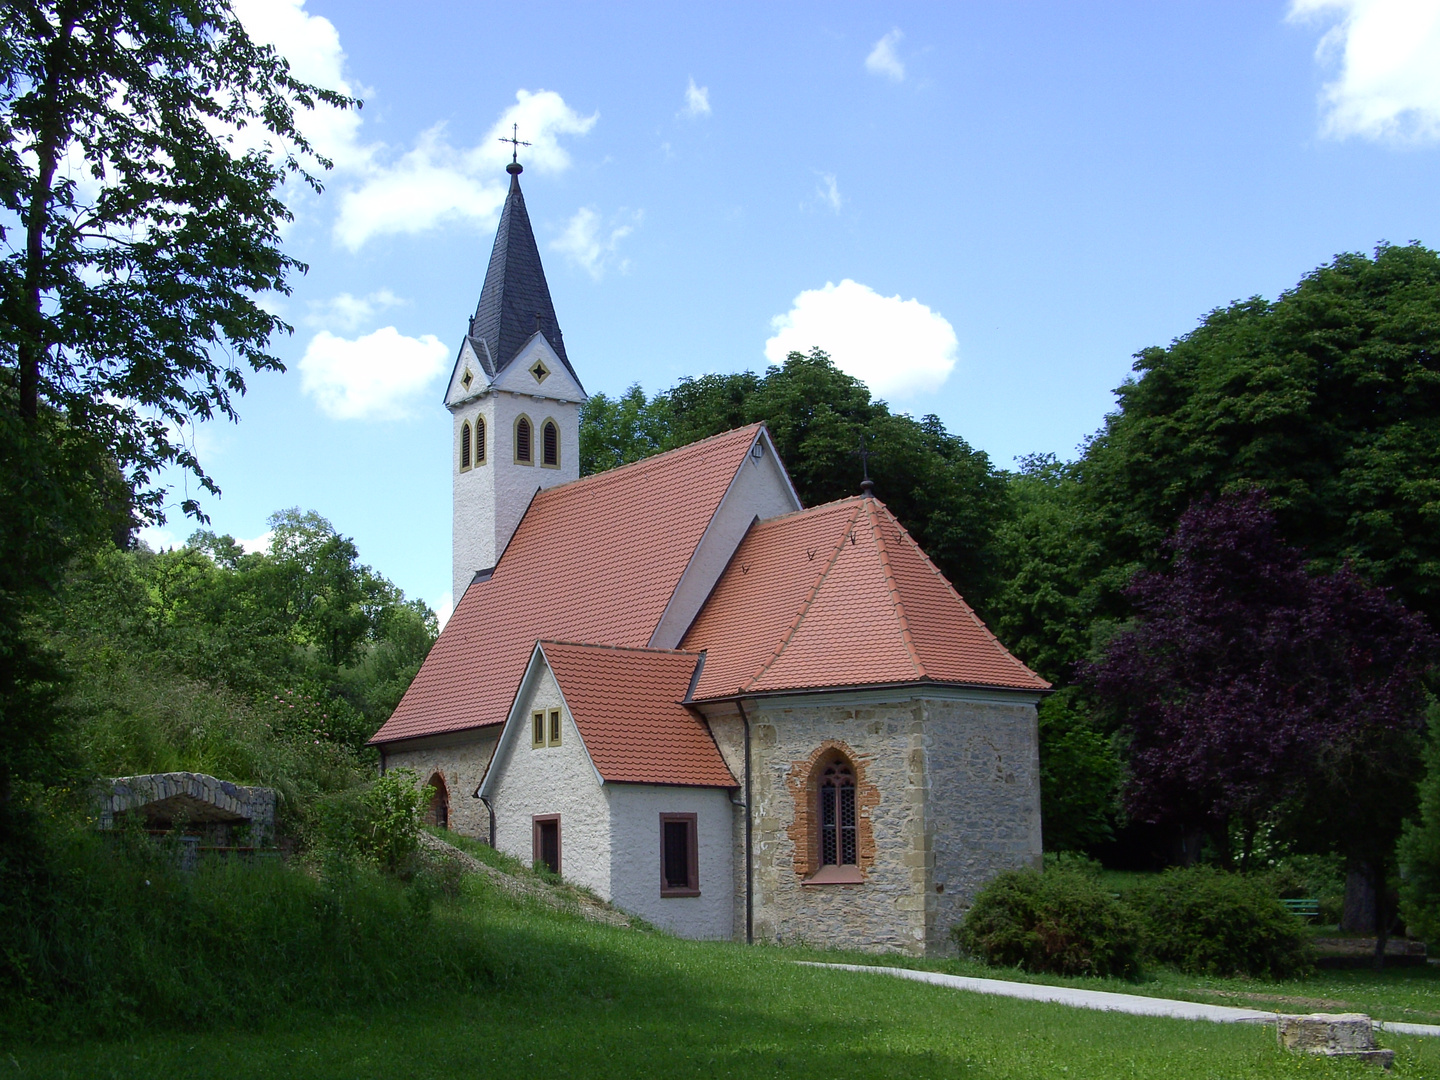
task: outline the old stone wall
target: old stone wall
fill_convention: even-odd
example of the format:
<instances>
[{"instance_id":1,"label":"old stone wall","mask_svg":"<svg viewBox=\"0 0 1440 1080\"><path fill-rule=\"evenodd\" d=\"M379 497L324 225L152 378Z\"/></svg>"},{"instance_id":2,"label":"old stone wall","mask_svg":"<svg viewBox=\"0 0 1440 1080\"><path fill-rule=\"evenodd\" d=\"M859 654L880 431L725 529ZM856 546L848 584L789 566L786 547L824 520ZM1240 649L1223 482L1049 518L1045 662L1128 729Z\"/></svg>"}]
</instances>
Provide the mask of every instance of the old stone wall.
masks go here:
<instances>
[{"instance_id":1,"label":"old stone wall","mask_svg":"<svg viewBox=\"0 0 1440 1080\"><path fill-rule=\"evenodd\" d=\"M414 770L423 785L437 771L444 779L448 795L448 822L450 830L488 842L490 828L489 815L483 803L474 794L491 759L501 727L496 725L489 728L450 735L391 744L386 748L385 763L386 769L407 768Z\"/></svg>"},{"instance_id":2,"label":"old stone wall","mask_svg":"<svg viewBox=\"0 0 1440 1080\"><path fill-rule=\"evenodd\" d=\"M925 725L924 746L929 763L928 826L933 856L928 885L927 951L933 954L950 952L949 930L962 918L979 888L1003 870L1041 865L1042 850L1037 719L1034 704L1026 701L962 701L926 699L923 703Z\"/></svg>"},{"instance_id":3,"label":"old stone wall","mask_svg":"<svg viewBox=\"0 0 1440 1080\"><path fill-rule=\"evenodd\" d=\"M1002 869L1039 863L1040 849L1038 754L1034 698L981 691L954 699L907 697L886 701L879 693L762 699L746 704L751 722L755 939L916 954L949 952L948 931L981 886ZM806 884L818 868L813 833L814 768L838 750L856 766L861 883ZM743 726L727 712L711 717L711 729L737 777L743 777ZM736 938L744 935L744 813L735 826L737 895Z\"/></svg>"}]
</instances>

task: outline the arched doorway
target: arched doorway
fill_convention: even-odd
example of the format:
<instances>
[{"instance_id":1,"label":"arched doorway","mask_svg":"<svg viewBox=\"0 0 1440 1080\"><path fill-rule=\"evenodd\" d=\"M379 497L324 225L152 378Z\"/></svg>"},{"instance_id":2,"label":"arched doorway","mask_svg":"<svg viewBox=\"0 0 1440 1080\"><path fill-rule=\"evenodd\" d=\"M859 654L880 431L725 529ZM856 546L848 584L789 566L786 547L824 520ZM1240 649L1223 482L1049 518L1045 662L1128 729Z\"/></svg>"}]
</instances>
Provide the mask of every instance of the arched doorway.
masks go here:
<instances>
[{"instance_id":1,"label":"arched doorway","mask_svg":"<svg viewBox=\"0 0 1440 1080\"><path fill-rule=\"evenodd\" d=\"M441 828L448 829L448 790L443 777L440 773L435 772L426 783L435 790L426 815L426 823Z\"/></svg>"}]
</instances>

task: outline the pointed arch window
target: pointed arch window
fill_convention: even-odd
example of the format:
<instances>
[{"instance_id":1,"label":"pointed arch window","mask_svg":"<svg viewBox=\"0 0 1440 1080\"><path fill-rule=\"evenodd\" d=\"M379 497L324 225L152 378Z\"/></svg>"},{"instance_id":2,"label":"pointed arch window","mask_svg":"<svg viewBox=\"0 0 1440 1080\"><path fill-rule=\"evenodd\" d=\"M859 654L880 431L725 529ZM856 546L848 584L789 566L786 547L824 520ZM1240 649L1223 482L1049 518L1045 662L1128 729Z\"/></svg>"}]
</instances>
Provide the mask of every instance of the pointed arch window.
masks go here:
<instances>
[{"instance_id":1,"label":"pointed arch window","mask_svg":"<svg viewBox=\"0 0 1440 1080\"><path fill-rule=\"evenodd\" d=\"M472 432L470 423L467 421L462 423L460 439L460 470L465 470L471 468L472 444Z\"/></svg>"},{"instance_id":2,"label":"pointed arch window","mask_svg":"<svg viewBox=\"0 0 1440 1080\"><path fill-rule=\"evenodd\" d=\"M558 425L552 420L546 420L542 429L542 466L554 468L559 466L560 450Z\"/></svg>"},{"instance_id":3,"label":"pointed arch window","mask_svg":"<svg viewBox=\"0 0 1440 1080\"><path fill-rule=\"evenodd\" d=\"M437 826L448 830L448 813L449 807L448 788L442 775L436 771L427 782L427 786L432 789L432 794L425 818L427 824Z\"/></svg>"},{"instance_id":4,"label":"pointed arch window","mask_svg":"<svg viewBox=\"0 0 1440 1080\"><path fill-rule=\"evenodd\" d=\"M516 463L529 465L533 463L533 434L531 422L526 416L520 416L515 423L515 459Z\"/></svg>"},{"instance_id":5,"label":"pointed arch window","mask_svg":"<svg viewBox=\"0 0 1440 1080\"><path fill-rule=\"evenodd\" d=\"M825 767L822 773L819 788L820 861L822 866L856 866L858 861L855 772L848 761L838 758Z\"/></svg>"},{"instance_id":6,"label":"pointed arch window","mask_svg":"<svg viewBox=\"0 0 1440 1080\"><path fill-rule=\"evenodd\" d=\"M474 462L476 466L483 465L486 460L486 423L483 417L477 417L474 426Z\"/></svg>"}]
</instances>

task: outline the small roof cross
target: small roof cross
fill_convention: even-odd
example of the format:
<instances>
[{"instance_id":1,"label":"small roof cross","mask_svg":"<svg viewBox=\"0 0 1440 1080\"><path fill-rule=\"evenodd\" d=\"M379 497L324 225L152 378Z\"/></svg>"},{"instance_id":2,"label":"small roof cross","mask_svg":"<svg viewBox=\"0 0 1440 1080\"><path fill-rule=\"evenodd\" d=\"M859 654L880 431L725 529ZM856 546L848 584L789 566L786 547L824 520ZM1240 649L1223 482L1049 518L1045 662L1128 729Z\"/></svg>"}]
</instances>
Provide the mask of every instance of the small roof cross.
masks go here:
<instances>
[{"instance_id":1,"label":"small roof cross","mask_svg":"<svg viewBox=\"0 0 1440 1080\"><path fill-rule=\"evenodd\" d=\"M512 164L518 164L518 147L523 145L528 147L532 145L530 142L518 140L518 123L512 125L512 137L508 139L501 136L497 141L512 144Z\"/></svg>"}]
</instances>

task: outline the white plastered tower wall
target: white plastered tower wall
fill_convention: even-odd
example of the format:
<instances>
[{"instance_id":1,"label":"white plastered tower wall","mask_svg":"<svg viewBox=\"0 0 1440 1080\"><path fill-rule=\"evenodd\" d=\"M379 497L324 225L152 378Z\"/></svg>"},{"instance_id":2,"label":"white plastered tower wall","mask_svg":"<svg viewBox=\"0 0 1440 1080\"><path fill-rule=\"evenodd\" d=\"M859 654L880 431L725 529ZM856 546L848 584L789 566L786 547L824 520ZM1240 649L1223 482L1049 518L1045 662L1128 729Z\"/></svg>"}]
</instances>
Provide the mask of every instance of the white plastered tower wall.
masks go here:
<instances>
[{"instance_id":1,"label":"white plastered tower wall","mask_svg":"<svg viewBox=\"0 0 1440 1080\"><path fill-rule=\"evenodd\" d=\"M579 478L579 409L586 395L541 333L536 332L507 366L489 381L468 339L462 347L446 401L452 415L452 598L457 603L477 572L494 568L536 491ZM531 424L531 463L516 460L515 425L523 415ZM558 430L558 465L543 464L544 425L552 421ZM471 466L462 467L462 432L468 423L471 433ZM480 460L476 420L484 420L484 456ZM464 381L467 371L471 378L467 388Z\"/></svg>"}]
</instances>

